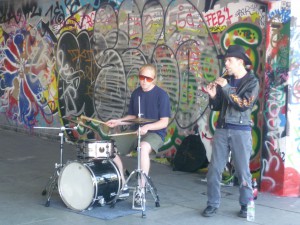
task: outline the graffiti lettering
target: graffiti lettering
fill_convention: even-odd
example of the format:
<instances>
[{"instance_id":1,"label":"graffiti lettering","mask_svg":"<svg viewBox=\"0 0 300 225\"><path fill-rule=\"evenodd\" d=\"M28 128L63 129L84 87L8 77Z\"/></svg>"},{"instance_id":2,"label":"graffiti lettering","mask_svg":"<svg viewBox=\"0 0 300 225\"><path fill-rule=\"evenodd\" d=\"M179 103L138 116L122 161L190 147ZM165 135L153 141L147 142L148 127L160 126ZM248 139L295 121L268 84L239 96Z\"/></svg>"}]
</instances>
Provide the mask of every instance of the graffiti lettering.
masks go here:
<instances>
[{"instance_id":1,"label":"graffiti lettering","mask_svg":"<svg viewBox=\"0 0 300 225\"><path fill-rule=\"evenodd\" d=\"M231 22L231 18L234 16L230 15L229 9L226 7L222 9L224 10L223 11L219 10L216 12L205 14L204 16L209 27L214 26L220 26L224 24L227 20L230 24Z\"/></svg>"},{"instance_id":2,"label":"graffiti lettering","mask_svg":"<svg viewBox=\"0 0 300 225\"><path fill-rule=\"evenodd\" d=\"M59 2L56 2L54 7L52 4L46 12L45 16L47 17L49 15L51 25L52 24L60 24L64 22L65 18L63 11L62 5L61 7L58 3Z\"/></svg>"},{"instance_id":3,"label":"graffiti lettering","mask_svg":"<svg viewBox=\"0 0 300 225\"><path fill-rule=\"evenodd\" d=\"M25 18L29 16L30 14L30 18L32 18L36 16L41 16L42 14L42 8L37 6L37 2L25 2L24 4L23 2L22 9L23 13L25 17Z\"/></svg>"},{"instance_id":4,"label":"graffiti lettering","mask_svg":"<svg viewBox=\"0 0 300 225\"><path fill-rule=\"evenodd\" d=\"M16 23L19 23L21 21L22 17L22 10L20 8L16 10L15 11L14 7L12 3L5 2L1 2L2 6L0 9L0 23L4 23L9 22L12 20Z\"/></svg>"},{"instance_id":5,"label":"graffiti lettering","mask_svg":"<svg viewBox=\"0 0 300 225\"><path fill-rule=\"evenodd\" d=\"M286 22L290 21L291 17L291 11L292 10L283 8L281 9L276 9L272 11L271 10L268 16L268 17L270 20L283 23L288 23Z\"/></svg>"}]
</instances>

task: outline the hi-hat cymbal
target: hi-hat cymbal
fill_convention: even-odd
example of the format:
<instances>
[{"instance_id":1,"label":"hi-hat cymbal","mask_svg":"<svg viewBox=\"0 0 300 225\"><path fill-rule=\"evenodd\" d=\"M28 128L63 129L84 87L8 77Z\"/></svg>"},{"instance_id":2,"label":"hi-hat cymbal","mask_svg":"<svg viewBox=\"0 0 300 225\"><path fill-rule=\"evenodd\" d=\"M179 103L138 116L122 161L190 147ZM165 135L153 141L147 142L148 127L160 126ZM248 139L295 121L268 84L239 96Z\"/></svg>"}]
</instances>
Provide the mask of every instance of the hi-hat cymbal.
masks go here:
<instances>
[{"instance_id":1,"label":"hi-hat cymbal","mask_svg":"<svg viewBox=\"0 0 300 225\"><path fill-rule=\"evenodd\" d=\"M136 119L123 120L123 122L129 122L139 124L141 124L154 122L157 120L152 119L140 118L134 118Z\"/></svg>"}]
</instances>

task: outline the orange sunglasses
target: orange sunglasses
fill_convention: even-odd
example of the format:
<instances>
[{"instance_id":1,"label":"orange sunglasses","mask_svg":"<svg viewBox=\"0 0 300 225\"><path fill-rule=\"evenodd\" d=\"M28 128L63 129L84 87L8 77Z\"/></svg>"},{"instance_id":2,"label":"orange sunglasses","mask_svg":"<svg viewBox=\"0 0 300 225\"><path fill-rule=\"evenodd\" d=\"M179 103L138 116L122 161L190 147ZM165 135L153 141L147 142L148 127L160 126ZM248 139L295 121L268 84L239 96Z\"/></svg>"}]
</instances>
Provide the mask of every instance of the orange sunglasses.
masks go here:
<instances>
[{"instance_id":1,"label":"orange sunglasses","mask_svg":"<svg viewBox=\"0 0 300 225\"><path fill-rule=\"evenodd\" d=\"M142 75L139 75L139 80L142 81L146 80L147 82L151 82L155 79L153 78Z\"/></svg>"}]
</instances>

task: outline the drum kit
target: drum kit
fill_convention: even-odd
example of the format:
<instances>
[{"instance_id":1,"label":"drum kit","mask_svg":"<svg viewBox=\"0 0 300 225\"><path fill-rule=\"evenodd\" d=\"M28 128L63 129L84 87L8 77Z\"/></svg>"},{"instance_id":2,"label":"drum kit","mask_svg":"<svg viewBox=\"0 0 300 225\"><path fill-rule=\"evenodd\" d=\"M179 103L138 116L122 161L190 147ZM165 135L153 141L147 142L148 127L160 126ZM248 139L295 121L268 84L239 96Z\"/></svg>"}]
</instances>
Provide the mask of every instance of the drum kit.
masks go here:
<instances>
[{"instance_id":1,"label":"drum kit","mask_svg":"<svg viewBox=\"0 0 300 225\"><path fill-rule=\"evenodd\" d=\"M118 198L122 191L122 186L126 186L129 190L133 190L133 198L132 209L142 210L142 217L145 217L146 205L146 198L145 194L148 190L154 199L156 208L160 206L157 191L150 177L141 170L140 159L140 153L141 149L140 144L141 137L140 130L141 125L145 123L154 122L152 120L141 118L126 121L126 122L138 124L139 126L138 132L132 132L107 135L111 137L122 135L134 134L138 133L137 162L137 169L131 172L123 185L120 172L113 160L116 154L114 140L94 141L85 142L78 152L77 156L77 160L69 161L64 164L63 155L64 131L71 130L77 130L79 126L86 126L81 120L72 120L63 118L78 125L71 128L63 127L59 128L35 127L33 128L55 129L59 129L60 143L60 162L55 164L55 169L53 174L49 179L45 187L42 192L42 196L47 194L46 208L50 205L50 200L54 189L58 189L59 194L63 202L69 209L77 211L91 210L96 205L104 206L108 204L112 207L118 202ZM85 116L81 116L80 119L88 120L100 123L105 123ZM129 182L133 177L137 177L136 185L130 186ZM141 187L142 179L145 181L145 187ZM137 203L137 196L139 200Z\"/></svg>"}]
</instances>

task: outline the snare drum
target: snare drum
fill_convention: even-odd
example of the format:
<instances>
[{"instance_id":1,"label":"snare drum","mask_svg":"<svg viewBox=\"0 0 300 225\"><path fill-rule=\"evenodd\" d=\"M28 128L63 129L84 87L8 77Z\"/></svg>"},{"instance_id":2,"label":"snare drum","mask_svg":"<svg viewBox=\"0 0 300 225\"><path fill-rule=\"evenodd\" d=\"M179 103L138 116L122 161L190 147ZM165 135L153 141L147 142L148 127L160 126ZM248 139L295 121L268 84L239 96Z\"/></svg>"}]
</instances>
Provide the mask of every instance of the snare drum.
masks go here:
<instances>
[{"instance_id":1,"label":"snare drum","mask_svg":"<svg viewBox=\"0 0 300 225\"><path fill-rule=\"evenodd\" d=\"M102 205L110 203L115 200L119 193L121 188L121 177L118 169L113 161L108 159L95 159L85 163L81 163L76 161L68 162L63 168L59 176L58 181L58 189L62 200L68 208L78 211L82 211L87 209L95 203L99 203Z\"/></svg>"},{"instance_id":2,"label":"snare drum","mask_svg":"<svg viewBox=\"0 0 300 225\"><path fill-rule=\"evenodd\" d=\"M78 154L78 157L81 158L85 159L86 158L114 158L115 156L115 145L113 140L107 140L105 141L100 141L88 142L84 142L83 146L84 147L80 148L80 154Z\"/></svg>"}]
</instances>

